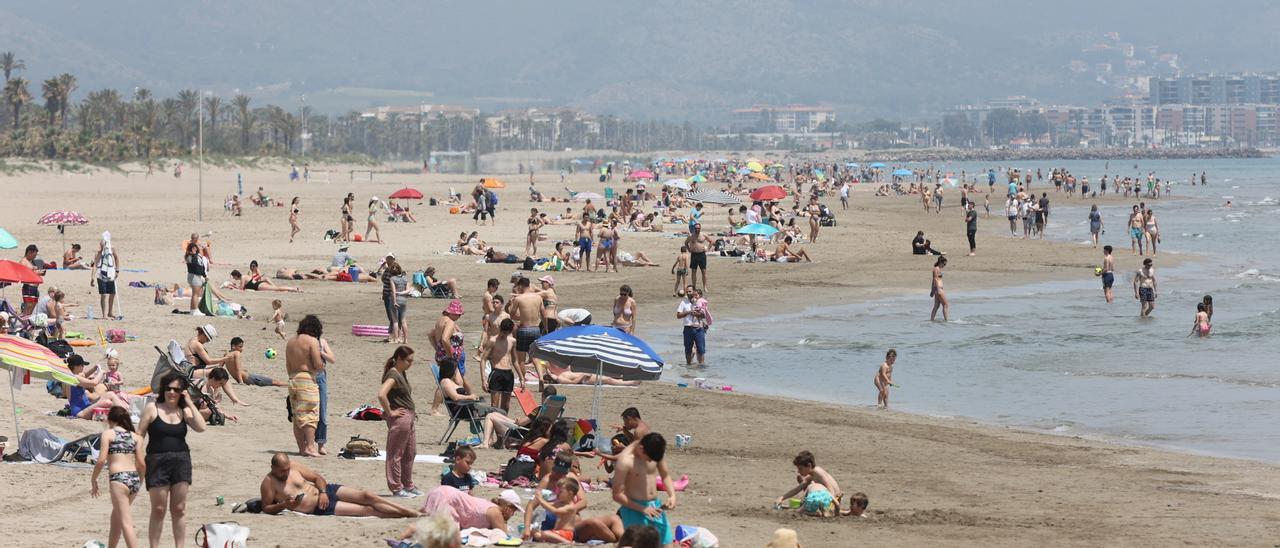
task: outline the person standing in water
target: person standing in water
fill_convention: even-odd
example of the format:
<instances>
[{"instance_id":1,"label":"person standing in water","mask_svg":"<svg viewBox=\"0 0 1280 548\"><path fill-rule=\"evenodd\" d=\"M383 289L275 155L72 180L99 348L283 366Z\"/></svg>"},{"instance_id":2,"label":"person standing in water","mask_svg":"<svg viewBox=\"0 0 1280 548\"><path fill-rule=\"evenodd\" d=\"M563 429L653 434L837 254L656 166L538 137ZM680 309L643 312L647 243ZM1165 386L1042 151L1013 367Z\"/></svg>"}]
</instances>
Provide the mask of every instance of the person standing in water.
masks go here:
<instances>
[{"instance_id":1,"label":"person standing in water","mask_svg":"<svg viewBox=\"0 0 1280 548\"><path fill-rule=\"evenodd\" d=\"M1135 275L1133 283L1135 298L1139 300L1141 305L1140 312L1140 317L1149 317L1154 308L1157 290L1157 284L1154 275L1153 263L1152 259L1148 258L1143 261L1142 266Z\"/></svg>"},{"instance_id":2,"label":"person standing in water","mask_svg":"<svg viewBox=\"0 0 1280 548\"><path fill-rule=\"evenodd\" d=\"M1205 303L1201 302L1196 304L1197 310L1191 331L1188 336L1197 335L1202 338L1209 337L1211 326Z\"/></svg>"},{"instance_id":3,"label":"person standing in water","mask_svg":"<svg viewBox=\"0 0 1280 548\"><path fill-rule=\"evenodd\" d=\"M1103 229L1103 221L1095 203L1091 208L1088 218L1090 227L1090 231L1094 246L1094 249L1098 247L1100 234Z\"/></svg>"},{"instance_id":4,"label":"person standing in water","mask_svg":"<svg viewBox=\"0 0 1280 548\"><path fill-rule=\"evenodd\" d=\"M1103 247L1104 255L1101 274L1105 299L1108 304L1114 301L1113 291L1114 277L1114 267L1113 246L1107 245Z\"/></svg>"},{"instance_id":5,"label":"person standing in water","mask_svg":"<svg viewBox=\"0 0 1280 548\"><path fill-rule=\"evenodd\" d=\"M877 373L874 380L874 384L878 391L877 402L877 406L884 409L888 408L889 387L894 386L892 379L893 366L896 360L897 353L895 348L888 350L884 361L878 369Z\"/></svg>"},{"instance_id":6,"label":"person standing in water","mask_svg":"<svg viewBox=\"0 0 1280 548\"><path fill-rule=\"evenodd\" d=\"M932 283L930 296L934 299L930 320L935 322L937 313L940 307L943 310L944 322L949 321L949 303L946 298L944 291L942 279L943 275L943 269L947 263L946 257L940 256L935 263L932 270Z\"/></svg>"}]
</instances>

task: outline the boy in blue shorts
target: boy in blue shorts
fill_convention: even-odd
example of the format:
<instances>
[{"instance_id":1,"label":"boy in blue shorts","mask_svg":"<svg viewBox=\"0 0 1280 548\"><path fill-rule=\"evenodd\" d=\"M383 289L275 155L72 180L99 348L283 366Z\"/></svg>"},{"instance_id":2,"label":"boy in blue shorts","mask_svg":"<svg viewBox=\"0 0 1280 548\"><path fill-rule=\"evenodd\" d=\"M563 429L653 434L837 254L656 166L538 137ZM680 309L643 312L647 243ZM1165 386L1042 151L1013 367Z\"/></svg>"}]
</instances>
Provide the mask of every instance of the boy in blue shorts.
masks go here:
<instances>
[{"instance_id":1,"label":"boy in blue shorts","mask_svg":"<svg viewBox=\"0 0 1280 548\"><path fill-rule=\"evenodd\" d=\"M674 531L664 510L676 508L676 497L669 471L664 460L666 442L659 433L649 433L627 447L617 458L612 483L613 500L621 505L618 513L624 527L643 525L652 527L658 531L663 546L674 543ZM657 496L656 477L661 477L667 494L666 502L660 501Z\"/></svg>"}]
</instances>

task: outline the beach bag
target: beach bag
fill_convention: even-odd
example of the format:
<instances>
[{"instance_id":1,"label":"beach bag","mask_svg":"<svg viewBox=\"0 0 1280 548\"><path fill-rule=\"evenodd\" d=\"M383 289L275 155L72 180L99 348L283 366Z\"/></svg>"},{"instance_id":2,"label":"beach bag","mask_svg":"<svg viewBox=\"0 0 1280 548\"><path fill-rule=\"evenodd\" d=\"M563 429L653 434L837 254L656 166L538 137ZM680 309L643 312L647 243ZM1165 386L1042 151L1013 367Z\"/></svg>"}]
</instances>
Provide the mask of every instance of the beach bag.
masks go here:
<instances>
[{"instance_id":1,"label":"beach bag","mask_svg":"<svg viewBox=\"0 0 1280 548\"><path fill-rule=\"evenodd\" d=\"M525 257L522 264L521 269L523 270L532 271L535 265L535 260L531 257Z\"/></svg>"},{"instance_id":2,"label":"beach bag","mask_svg":"<svg viewBox=\"0 0 1280 548\"><path fill-rule=\"evenodd\" d=\"M380 455L376 442L368 439L353 435L344 448L340 453L340 457L351 459L359 457L375 457Z\"/></svg>"},{"instance_id":3,"label":"beach bag","mask_svg":"<svg viewBox=\"0 0 1280 548\"><path fill-rule=\"evenodd\" d=\"M354 410L347 415L354 420L369 421L379 421L384 420L383 411L379 408L365 404Z\"/></svg>"},{"instance_id":4,"label":"beach bag","mask_svg":"<svg viewBox=\"0 0 1280 548\"><path fill-rule=\"evenodd\" d=\"M46 428L35 428L23 432L19 441L19 455L28 460L43 463L48 463L56 461L66 443L63 439L51 433Z\"/></svg>"},{"instance_id":5,"label":"beach bag","mask_svg":"<svg viewBox=\"0 0 1280 548\"><path fill-rule=\"evenodd\" d=\"M710 531L705 528L696 526L687 526L681 525L676 527L675 537L679 545L691 548L718 548L720 545L718 539Z\"/></svg>"},{"instance_id":6,"label":"beach bag","mask_svg":"<svg viewBox=\"0 0 1280 548\"><path fill-rule=\"evenodd\" d=\"M502 478L504 482L511 482L518 478L523 477L529 479L533 479L536 474L536 463L529 461L512 458L508 462L503 472Z\"/></svg>"},{"instance_id":7,"label":"beach bag","mask_svg":"<svg viewBox=\"0 0 1280 548\"><path fill-rule=\"evenodd\" d=\"M110 329L106 331L106 340L110 343L124 343L127 339L127 335L125 331L121 329Z\"/></svg>"},{"instance_id":8,"label":"beach bag","mask_svg":"<svg viewBox=\"0 0 1280 548\"><path fill-rule=\"evenodd\" d=\"M217 522L204 525L197 531L194 537L196 545L201 548L247 548L247 539L250 533L250 529L235 522Z\"/></svg>"},{"instance_id":9,"label":"beach bag","mask_svg":"<svg viewBox=\"0 0 1280 548\"><path fill-rule=\"evenodd\" d=\"M60 358L65 360L74 353L74 349L65 339L55 339L40 343Z\"/></svg>"}]
</instances>

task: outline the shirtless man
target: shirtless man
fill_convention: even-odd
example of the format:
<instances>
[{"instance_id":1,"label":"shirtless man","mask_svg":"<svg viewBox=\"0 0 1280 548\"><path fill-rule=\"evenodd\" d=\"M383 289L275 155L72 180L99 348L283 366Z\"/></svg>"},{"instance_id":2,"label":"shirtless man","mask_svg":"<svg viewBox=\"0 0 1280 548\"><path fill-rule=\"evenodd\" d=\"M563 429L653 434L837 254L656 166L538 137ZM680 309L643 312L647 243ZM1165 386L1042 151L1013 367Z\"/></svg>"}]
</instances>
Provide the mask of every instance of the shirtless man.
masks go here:
<instances>
[{"instance_id":1,"label":"shirtless man","mask_svg":"<svg viewBox=\"0 0 1280 548\"><path fill-rule=\"evenodd\" d=\"M21 290L22 297L21 314L26 316L31 314L40 297L39 293L38 286L33 284L23 284ZM19 263L35 272L38 276L44 276L46 273L46 269L37 267L35 263L39 253L38 247L34 244L30 244L24 249L24 254Z\"/></svg>"},{"instance_id":2,"label":"shirtless man","mask_svg":"<svg viewBox=\"0 0 1280 548\"><path fill-rule=\"evenodd\" d=\"M1128 225L1131 237L1131 250L1142 256L1144 251L1145 227L1145 216L1140 209L1140 206L1135 205L1129 218Z\"/></svg>"},{"instance_id":3,"label":"shirtless man","mask_svg":"<svg viewBox=\"0 0 1280 548\"><path fill-rule=\"evenodd\" d=\"M701 270L703 291L707 291L707 251L713 243L711 239L701 232L701 223L696 223L690 226L690 233L685 242L690 254L690 281L694 288L698 288L697 281L698 270Z\"/></svg>"},{"instance_id":4,"label":"shirtless man","mask_svg":"<svg viewBox=\"0 0 1280 548\"><path fill-rule=\"evenodd\" d=\"M1152 259L1148 258L1143 261L1141 269L1134 276L1133 284L1135 299L1140 300L1140 317L1149 317L1154 308L1157 290L1157 286L1154 274L1153 263Z\"/></svg>"},{"instance_id":5,"label":"shirtless man","mask_svg":"<svg viewBox=\"0 0 1280 548\"><path fill-rule=\"evenodd\" d=\"M582 219L576 225L575 240L580 251L580 258L578 268L581 270L591 271L592 262L591 259L591 253L593 245L594 224L587 213L586 209L584 206Z\"/></svg>"},{"instance_id":6,"label":"shirtless man","mask_svg":"<svg viewBox=\"0 0 1280 548\"><path fill-rule=\"evenodd\" d=\"M85 270L89 267L84 263L80 254L82 248L80 244L74 243L69 250L65 251L63 257L63 268L67 270Z\"/></svg>"},{"instance_id":7,"label":"shirtless man","mask_svg":"<svg viewBox=\"0 0 1280 548\"><path fill-rule=\"evenodd\" d=\"M489 321L496 308L501 309L501 306L495 303L494 298L499 290L500 286L499 280L495 278L491 278L487 281L486 290L482 299L482 307L483 315L481 316L482 326L482 330L488 337L489 331ZM483 340L476 345L478 349L483 342Z\"/></svg>"},{"instance_id":8,"label":"shirtless man","mask_svg":"<svg viewBox=\"0 0 1280 548\"><path fill-rule=\"evenodd\" d=\"M299 463L292 463L284 452L276 452L271 459L271 470L263 479L260 486L262 513L276 515L287 509L295 512L320 516L332 516L398 518L419 517L418 512L386 500L366 490L326 482L320 474Z\"/></svg>"},{"instance_id":9,"label":"shirtless man","mask_svg":"<svg viewBox=\"0 0 1280 548\"><path fill-rule=\"evenodd\" d=\"M807 262L812 262L806 251L802 249L797 252L792 250L791 245L794 239L790 236L788 236L776 247L772 257L776 262L797 262L802 258Z\"/></svg>"},{"instance_id":10,"label":"shirtless man","mask_svg":"<svg viewBox=\"0 0 1280 548\"><path fill-rule=\"evenodd\" d=\"M530 288L530 282L528 278L520 277L515 283L512 296L506 306L507 311L515 324L515 358L522 368L533 363L528 353L532 344L541 334L542 312L542 301L541 296Z\"/></svg>"},{"instance_id":11,"label":"shirtless man","mask_svg":"<svg viewBox=\"0 0 1280 548\"><path fill-rule=\"evenodd\" d=\"M300 455L312 457L320 455L316 440L316 432L319 423L320 395L315 375L324 368L320 342L323 327L320 321L315 315L308 315L299 322L296 335L286 343L286 370L289 376L289 399L293 415L293 430Z\"/></svg>"},{"instance_id":12,"label":"shirtless man","mask_svg":"<svg viewBox=\"0 0 1280 548\"><path fill-rule=\"evenodd\" d=\"M511 396L517 384L521 389L525 388L525 370L523 364L515 359L515 339L512 335L516 324L509 318L500 321L498 333L489 338L480 356L481 364L487 359L492 365L492 370L488 377L482 379L484 390L491 393L491 406L501 408L504 413L509 412Z\"/></svg>"},{"instance_id":13,"label":"shirtless man","mask_svg":"<svg viewBox=\"0 0 1280 548\"><path fill-rule=\"evenodd\" d=\"M659 433L649 433L623 450L617 458L612 482L612 497L620 506L618 513L625 527L636 525L655 527L661 537L661 545L666 546L674 543L674 530L663 510L676 508L676 496L668 468L664 461L666 442ZM667 501L658 501L655 477L661 477L667 496Z\"/></svg>"},{"instance_id":14,"label":"shirtless man","mask_svg":"<svg viewBox=\"0 0 1280 548\"><path fill-rule=\"evenodd\" d=\"M1114 299L1113 295L1114 273L1114 258L1112 254L1113 250L1113 246L1107 245L1103 247L1104 257L1101 274L1104 292L1104 296L1107 303L1112 303Z\"/></svg>"}]
</instances>

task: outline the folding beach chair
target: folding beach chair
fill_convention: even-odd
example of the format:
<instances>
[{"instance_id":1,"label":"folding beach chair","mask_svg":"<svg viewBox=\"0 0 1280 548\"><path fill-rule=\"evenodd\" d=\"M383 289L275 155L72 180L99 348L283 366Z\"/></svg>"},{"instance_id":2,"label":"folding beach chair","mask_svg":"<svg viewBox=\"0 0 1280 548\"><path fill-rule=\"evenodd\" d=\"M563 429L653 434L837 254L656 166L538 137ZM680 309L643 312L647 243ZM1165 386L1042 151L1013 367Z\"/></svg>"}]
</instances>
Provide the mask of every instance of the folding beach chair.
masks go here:
<instances>
[{"instance_id":1,"label":"folding beach chair","mask_svg":"<svg viewBox=\"0 0 1280 548\"><path fill-rule=\"evenodd\" d=\"M469 424L469 430L473 435L477 435L483 431L483 417L476 418L476 412L479 401L450 402L446 397L444 403L449 415L449 421L445 431L438 443L443 445L449 441L459 424L465 421Z\"/></svg>"}]
</instances>

